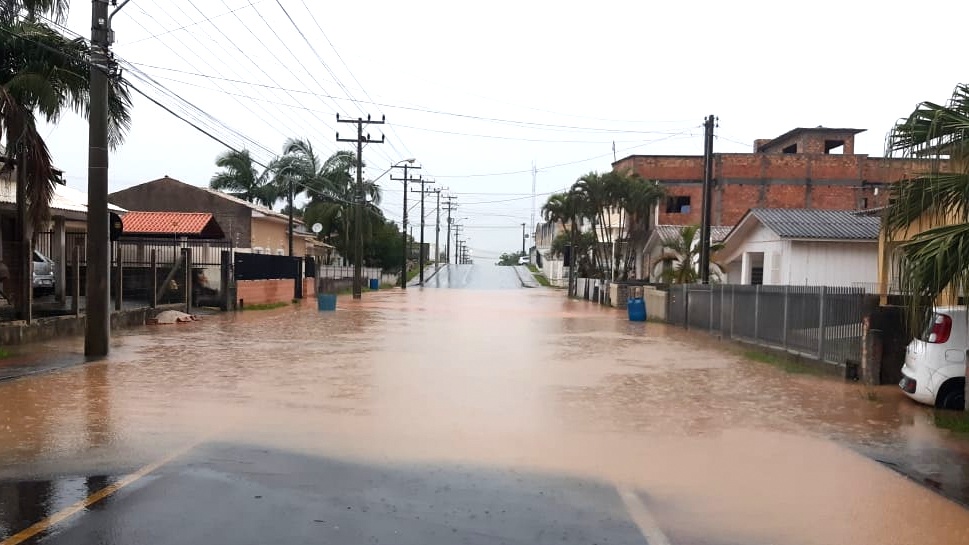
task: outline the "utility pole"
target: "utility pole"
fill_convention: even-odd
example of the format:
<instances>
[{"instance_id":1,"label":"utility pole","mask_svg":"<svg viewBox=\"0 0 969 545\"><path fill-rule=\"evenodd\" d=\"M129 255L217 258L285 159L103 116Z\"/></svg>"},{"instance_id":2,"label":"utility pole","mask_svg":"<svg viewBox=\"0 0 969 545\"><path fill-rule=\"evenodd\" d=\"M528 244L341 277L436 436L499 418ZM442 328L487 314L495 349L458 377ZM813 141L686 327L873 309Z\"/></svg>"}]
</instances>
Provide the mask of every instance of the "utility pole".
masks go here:
<instances>
[{"instance_id":1,"label":"utility pole","mask_svg":"<svg viewBox=\"0 0 969 545\"><path fill-rule=\"evenodd\" d=\"M435 190L437 198L436 203L436 216L435 239L435 258L436 270L439 270L440 260L440 252L439 248L440 236L440 213L441 187Z\"/></svg>"},{"instance_id":2,"label":"utility pole","mask_svg":"<svg viewBox=\"0 0 969 545\"><path fill-rule=\"evenodd\" d=\"M424 196L427 192L424 188L424 184L431 184L436 183L432 180L425 180L421 179L417 183L421 184L419 191L421 193L420 210L421 210L420 215L421 216L419 237L420 241L419 254L419 284L423 287L424 279L424 270L425 264L423 248L424 249L425 212L425 200Z\"/></svg>"},{"instance_id":3,"label":"utility pole","mask_svg":"<svg viewBox=\"0 0 969 545\"><path fill-rule=\"evenodd\" d=\"M294 220L293 216L294 196L294 183L292 175L288 175L288 199L289 203L288 224L288 256L293 257Z\"/></svg>"},{"instance_id":4,"label":"utility pole","mask_svg":"<svg viewBox=\"0 0 969 545\"><path fill-rule=\"evenodd\" d=\"M716 119L714 115L709 115L704 121L704 172L702 202L701 236L700 243L700 258L699 263L701 284L708 284L709 280L711 233L711 211L712 207L711 198L713 178L713 142Z\"/></svg>"},{"instance_id":5,"label":"utility pole","mask_svg":"<svg viewBox=\"0 0 969 545\"><path fill-rule=\"evenodd\" d=\"M418 170L422 168L420 166L414 167L406 163L402 165L395 165L391 168L404 168L404 173L403 178L394 178L391 174L391 180L396 181L402 181L404 193L403 198L402 223L402 248L403 256L401 268L401 288L406 290L407 282L407 266L409 255L409 246L407 237L408 217L408 194L409 188L408 184L413 181L408 176L408 168Z\"/></svg>"},{"instance_id":6,"label":"utility pole","mask_svg":"<svg viewBox=\"0 0 969 545\"><path fill-rule=\"evenodd\" d=\"M456 223L453 227L454 231L455 247L455 252L454 252L456 264L461 264L460 257L460 243L459 238L461 230L465 227Z\"/></svg>"},{"instance_id":7,"label":"utility pole","mask_svg":"<svg viewBox=\"0 0 969 545\"><path fill-rule=\"evenodd\" d=\"M87 225L87 258L85 344L85 356L100 357L108 355L110 340L110 292L109 288L110 266L109 216L107 203L108 185L108 112L109 78L112 74L114 64L111 58L110 47L114 40L114 34L111 28L111 20L129 0L125 0L109 14L109 0L92 0L92 18L89 114L88 202ZM24 282L31 282L29 274Z\"/></svg>"},{"instance_id":8,"label":"utility pole","mask_svg":"<svg viewBox=\"0 0 969 545\"><path fill-rule=\"evenodd\" d=\"M457 208L457 205L453 203L453 199L457 199L457 196L449 195L445 197L446 201L445 205L447 213L447 218L446 247L446 263L450 265L451 249L450 239L451 237L451 222L452 224L451 212Z\"/></svg>"},{"instance_id":9,"label":"utility pole","mask_svg":"<svg viewBox=\"0 0 969 545\"><path fill-rule=\"evenodd\" d=\"M368 133L365 138L363 131L364 125L375 124L379 125L385 123L385 115L379 121L375 121L368 115L366 121L362 118L352 119L341 119L337 113L337 123L353 123L357 125L357 137L353 139L341 139L338 132L336 136L336 142L355 142L357 146L356 164L357 168L356 184L354 202L354 273L352 297L359 300L362 296L362 279L363 229L363 204L365 197L363 192L362 169L363 165L362 156L363 144L382 144L386 140L383 134L379 140L372 140Z\"/></svg>"},{"instance_id":10,"label":"utility pole","mask_svg":"<svg viewBox=\"0 0 969 545\"><path fill-rule=\"evenodd\" d=\"M526 225L527 224L523 223L521 224L522 228L522 256L525 256L526 250L526 238L527 240L526 232L525 227L526 229Z\"/></svg>"}]
</instances>

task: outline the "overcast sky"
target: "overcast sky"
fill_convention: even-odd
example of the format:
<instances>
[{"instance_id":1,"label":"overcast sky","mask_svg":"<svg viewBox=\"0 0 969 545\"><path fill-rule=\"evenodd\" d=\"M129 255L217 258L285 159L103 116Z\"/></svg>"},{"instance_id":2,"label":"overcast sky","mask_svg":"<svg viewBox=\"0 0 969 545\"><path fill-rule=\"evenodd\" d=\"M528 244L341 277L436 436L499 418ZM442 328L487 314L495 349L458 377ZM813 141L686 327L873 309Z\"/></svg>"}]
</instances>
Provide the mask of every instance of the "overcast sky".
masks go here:
<instances>
[{"instance_id":1,"label":"overcast sky","mask_svg":"<svg viewBox=\"0 0 969 545\"><path fill-rule=\"evenodd\" d=\"M817 0L810 3L741 0L704 2L608 1L574 3L528 0L475 3L444 1L197 0L192 2L133 0L114 18L114 53L225 126L218 135L232 145L246 144L257 158L268 160L289 137L306 137L323 156L349 145L335 143L335 133L352 138L353 125L336 125L335 116L386 115L387 125L370 127L370 136L386 135L386 143L364 149L368 177L375 178L400 159L416 157L424 175L458 196L459 212L477 256L486 259L521 248L521 223L531 221L532 164L537 165L535 219L548 193L567 187L585 172L610 169L614 141L618 158L633 154L701 154L703 116L718 115L717 152L747 152L756 138L771 138L795 127L829 126L869 129L856 138L856 152L882 156L885 134L921 100L945 101L956 84L969 81L959 59L965 40L958 32L936 32L921 21L961 21L969 14L969 2L929 0L903 3ZM131 131L124 145L111 156L110 192L167 175L195 185L207 185L216 168L213 159L226 148L140 96L135 96ZM69 186L86 191L87 127L85 120L70 115L44 133ZM401 219L402 184L381 178L387 217ZM89 36L90 3L74 0L67 28ZM177 101L136 78L135 86L170 106ZM433 240L433 206L428 206L428 239Z\"/></svg>"}]
</instances>

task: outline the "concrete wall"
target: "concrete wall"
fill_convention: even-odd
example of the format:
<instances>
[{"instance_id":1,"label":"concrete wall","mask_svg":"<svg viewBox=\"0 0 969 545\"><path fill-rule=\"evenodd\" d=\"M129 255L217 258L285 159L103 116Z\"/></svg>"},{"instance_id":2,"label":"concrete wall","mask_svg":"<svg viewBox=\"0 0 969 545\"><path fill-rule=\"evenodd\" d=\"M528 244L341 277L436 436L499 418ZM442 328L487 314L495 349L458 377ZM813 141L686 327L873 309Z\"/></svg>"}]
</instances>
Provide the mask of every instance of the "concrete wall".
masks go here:
<instances>
[{"instance_id":1,"label":"concrete wall","mask_svg":"<svg viewBox=\"0 0 969 545\"><path fill-rule=\"evenodd\" d=\"M849 286L861 283L873 288L877 281L878 247L877 241L852 242L809 242L791 241L790 246L791 251L783 255L787 262L785 268L787 280L780 283L791 285Z\"/></svg>"},{"instance_id":2,"label":"concrete wall","mask_svg":"<svg viewBox=\"0 0 969 545\"><path fill-rule=\"evenodd\" d=\"M84 314L78 317L72 316L65 316L37 319L28 325L20 321L0 323L0 345L16 345L37 342L41 342L61 337L84 335L86 320ZM110 318L111 329L115 330L145 325L148 318L153 317L156 313L167 309L184 310L184 305L161 305L154 309L144 308L113 312Z\"/></svg>"},{"instance_id":3,"label":"concrete wall","mask_svg":"<svg viewBox=\"0 0 969 545\"><path fill-rule=\"evenodd\" d=\"M251 233L251 209L245 205L222 198L204 189L170 178L166 177L109 194L108 198L110 203L132 211L208 212L212 213L217 222L236 247L245 248L250 247Z\"/></svg>"},{"instance_id":4,"label":"concrete wall","mask_svg":"<svg viewBox=\"0 0 969 545\"><path fill-rule=\"evenodd\" d=\"M551 285L558 287L564 287L568 284L568 279L566 275L568 272L568 268L564 267L564 262L562 258L555 259L543 258L543 262L542 271L549 281Z\"/></svg>"},{"instance_id":5,"label":"concrete wall","mask_svg":"<svg viewBox=\"0 0 969 545\"><path fill-rule=\"evenodd\" d=\"M251 242L253 248L261 248L263 253L278 255L280 251L284 255L288 255L288 223L278 218L252 217L252 235ZM306 244L304 240L299 237L294 237L294 256L301 257L305 255Z\"/></svg>"},{"instance_id":6,"label":"concrete wall","mask_svg":"<svg viewBox=\"0 0 969 545\"><path fill-rule=\"evenodd\" d=\"M648 319L653 319L666 322L667 317L666 307L667 297L667 292L651 287L646 287L644 291L644 297Z\"/></svg>"}]
</instances>

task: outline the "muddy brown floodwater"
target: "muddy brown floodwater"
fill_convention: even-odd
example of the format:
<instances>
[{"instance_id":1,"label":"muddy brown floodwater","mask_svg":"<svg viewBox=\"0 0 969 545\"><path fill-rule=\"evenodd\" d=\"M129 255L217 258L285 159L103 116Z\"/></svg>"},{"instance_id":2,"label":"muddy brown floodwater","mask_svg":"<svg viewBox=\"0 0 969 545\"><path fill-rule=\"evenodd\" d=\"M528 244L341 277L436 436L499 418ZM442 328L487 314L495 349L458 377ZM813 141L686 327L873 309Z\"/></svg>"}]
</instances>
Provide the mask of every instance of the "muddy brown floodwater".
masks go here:
<instances>
[{"instance_id":1,"label":"muddy brown floodwater","mask_svg":"<svg viewBox=\"0 0 969 545\"><path fill-rule=\"evenodd\" d=\"M714 338L657 324L628 323L617 311L565 299L561 292L548 290L407 290L366 294L362 302L342 298L338 312L320 313L312 306L207 317L199 323L141 329L115 337L110 359L0 384L0 478L131 470L194 441L229 440L357 460L471 463L579 475L643 491L644 503L673 543L869 544L969 543L969 511L859 453L868 450L907 459L940 452L969 459L967 442L932 427L931 411L908 402L892 386L870 390L828 378L789 374L762 363L746 361ZM47 346L49 354L77 353L79 339Z\"/></svg>"}]
</instances>

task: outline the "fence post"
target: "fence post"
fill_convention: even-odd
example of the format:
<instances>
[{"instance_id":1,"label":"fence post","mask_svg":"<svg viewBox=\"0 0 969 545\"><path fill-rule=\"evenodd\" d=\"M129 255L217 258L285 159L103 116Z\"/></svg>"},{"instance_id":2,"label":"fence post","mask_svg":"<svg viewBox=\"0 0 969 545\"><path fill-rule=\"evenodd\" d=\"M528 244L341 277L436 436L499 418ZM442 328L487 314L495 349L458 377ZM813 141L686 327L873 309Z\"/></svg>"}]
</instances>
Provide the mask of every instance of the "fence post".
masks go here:
<instances>
[{"instance_id":1,"label":"fence post","mask_svg":"<svg viewBox=\"0 0 969 545\"><path fill-rule=\"evenodd\" d=\"M80 280L80 250L79 246L74 246L72 255L73 281L73 292L72 307L71 309L75 317L79 317L80 313L80 303L79 305L81 281Z\"/></svg>"},{"instance_id":2,"label":"fence post","mask_svg":"<svg viewBox=\"0 0 969 545\"><path fill-rule=\"evenodd\" d=\"M122 290L123 282L122 277L123 271L122 258L119 245L115 244L115 257L116 261L114 282L116 295L115 296L115 302L114 306L116 311L121 311L123 302L122 299Z\"/></svg>"},{"instance_id":3,"label":"fence post","mask_svg":"<svg viewBox=\"0 0 969 545\"><path fill-rule=\"evenodd\" d=\"M824 361L825 347L825 299L827 288L825 285L820 288L819 304L818 337L818 360Z\"/></svg>"},{"instance_id":4,"label":"fence post","mask_svg":"<svg viewBox=\"0 0 969 545\"><path fill-rule=\"evenodd\" d=\"M683 284L683 329L690 329L690 292L689 287L685 284Z\"/></svg>"},{"instance_id":5,"label":"fence post","mask_svg":"<svg viewBox=\"0 0 969 545\"><path fill-rule=\"evenodd\" d=\"M230 310L230 301L234 301L231 288L231 277L230 270L232 259L232 251L222 251L220 263L220 310L225 311Z\"/></svg>"},{"instance_id":6,"label":"fence post","mask_svg":"<svg viewBox=\"0 0 969 545\"><path fill-rule=\"evenodd\" d=\"M789 290L790 286L785 285L783 291L783 317L782 340L782 345L786 350L788 346L788 328L789 320L788 322L789 302Z\"/></svg>"},{"instance_id":7,"label":"fence post","mask_svg":"<svg viewBox=\"0 0 969 545\"><path fill-rule=\"evenodd\" d=\"M191 257L191 248L181 248L182 260L184 264L184 273L183 277L185 294L184 300L186 313L191 313L192 284Z\"/></svg>"},{"instance_id":8,"label":"fence post","mask_svg":"<svg viewBox=\"0 0 969 545\"><path fill-rule=\"evenodd\" d=\"M158 275L157 250L153 248L150 252L150 286L149 303L151 308L156 308L158 301Z\"/></svg>"},{"instance_id":9,"label":"fence post","mask_svg":"<svg viewBox=\"0 0 969 545\"><path fill-rule=\"evenodd\" d=\"M730 317L730 323L729 338L733 339L734 335L735 312L736 306L735 291L736 285L731 285L731 294Z\"/></svg>"},{"instance_id":10,"label":"fence post","mask_svg":"<svg viewBox=\"0 0 969 545\"><path fill-rule=\"evenodd\" d=\"M759 284L755 286L754 325L753 332L753 340L758 340L759 330L760 301L761 285Z\"/></svg>"},{"instance_id":11,"label":"fence post","mask_svg":"<svg viewBox=\"0 0 969 545\"><path fill-rule=\"evenodd\" d=\"M713 322L714 310L713 305L715 286L709 284L710 288L708 300L709 312L708 332L712 334L713 330Z\"/></svg>"}]
</instances>

